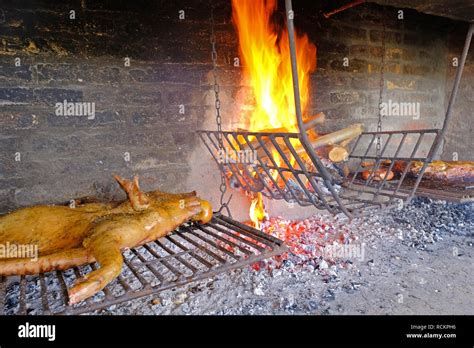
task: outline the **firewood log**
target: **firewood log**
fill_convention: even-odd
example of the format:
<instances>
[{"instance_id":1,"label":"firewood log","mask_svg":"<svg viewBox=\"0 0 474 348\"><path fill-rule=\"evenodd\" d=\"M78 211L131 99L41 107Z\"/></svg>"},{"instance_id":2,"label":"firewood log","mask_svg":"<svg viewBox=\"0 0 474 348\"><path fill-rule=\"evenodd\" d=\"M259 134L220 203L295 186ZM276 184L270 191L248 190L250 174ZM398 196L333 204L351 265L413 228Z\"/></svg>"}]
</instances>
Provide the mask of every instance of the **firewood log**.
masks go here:
<instances>
[{"instance_id":1,"label":"firewood log","mask_svg":"<svg viewBox=\"0 0 474 348\"><path fill-rule=\"evenodd\" d=\"M363 131L363 124L355 124L348 127L319 137L315 140L311 142L311 146L316 149L326 146L337 146L338 143L344 142L344 144L348 144L351 140L360 135ZM295 150L297 154L302 155L306 152L303 146L295 146ZM289 149L285 149L285 154L290 155L291 153ZM266 158L266 154L262 154L262 158ZM340 155L343 151L339 150L338 149Z\"/></svg>"},{"instance_id":2,"label":"firewood log","mask_svg":"<svg viewBox=\"0 0 474 348\"><path fill-rule=\"evenodd\" d=\"M314 128L318 125L324 123L326 115L322 112L320 112L307 118L304 122L304 128L305 130L309 130Z\"/></svg>"},{"instance_id":3,"label":"firewood log","mask_svg":"<svg viewBox=\"0 0 474 348\"><path fill-rule=\"evenodd\" d=\"M319 124L322 124L325 120L325 114L322 112L320 112L307 118L304 122L304 130L308 132L313 132L317 137L317 133L314 128ZM286 133L291 132L287 128L283 127L275 128L265 129L260 130L257 132L268 133ZM254 139L249 142L256 149L262 147L257 139ZM248 130L241 128L237 128L237 132L248 132ZM243 137L239 137L239 141L242 143L246 143ZM265 144L269 142L269 139L265 138L266 139L262 139Z\"/></svg>"},{"instance_id":4,"label":"firewood log","mask_svg":"<svg viewBox=\"0 0 474 348\"><path fill-rule=\"evenodd\" d=\"M358 136L362 133L364 129L362 124L353 124L353 125L337 131L319 137L314 141L310 143L313 148L318 148L327 145L335 145L341 142L346 142L351 140ZM302 148L297 150L301 151L305 151Z\"/></svg>"},{"instance_id":5,"label":"firewood log","mask_svg":"<svg viewBox=\"0 0 474 348\"><path fill-rule=\"evenodd\" d=\"M331 161L335 163L342 162L347 160L349 156L348 150L345 147L341 146L333 146L329 152L328 157Z\"/></svg>"}]
</instances>

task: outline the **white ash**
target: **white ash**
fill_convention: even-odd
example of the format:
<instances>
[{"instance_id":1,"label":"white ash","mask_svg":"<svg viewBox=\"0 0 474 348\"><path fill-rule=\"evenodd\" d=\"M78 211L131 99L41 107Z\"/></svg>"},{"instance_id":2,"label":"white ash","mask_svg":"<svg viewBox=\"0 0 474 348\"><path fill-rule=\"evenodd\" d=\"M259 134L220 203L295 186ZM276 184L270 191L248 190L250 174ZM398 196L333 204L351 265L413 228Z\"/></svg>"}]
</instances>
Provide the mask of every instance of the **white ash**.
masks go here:
<instances>
[{"instance_id":1,"label":"white ash","mask_svg":"<svg viewBox=\"0 0 474 348\"><path fill-rule=\"evenodd\" d=\"M400 210L394 210L383 219L387 224L394 225L399 224L398 236L402 243L424 250L429 245L442 240L444 235L451 234L455 234L465 236L474 236L474 204L469 204L449 203L445 201L433 200L426 198L415 198L412 203Z\"/></svg>"}]
</instances>

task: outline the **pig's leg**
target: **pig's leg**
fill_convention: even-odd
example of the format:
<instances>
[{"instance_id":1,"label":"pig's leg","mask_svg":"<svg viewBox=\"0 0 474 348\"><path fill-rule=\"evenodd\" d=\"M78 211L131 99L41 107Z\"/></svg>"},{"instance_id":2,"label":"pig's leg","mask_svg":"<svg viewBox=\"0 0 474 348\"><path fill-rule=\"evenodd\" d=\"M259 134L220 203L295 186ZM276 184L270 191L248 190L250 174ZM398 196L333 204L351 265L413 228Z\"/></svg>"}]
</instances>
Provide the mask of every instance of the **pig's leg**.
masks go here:
<instances>
[{"instance_id":1,"label":"pig's leg","mask_svg":"<svg viewBox=\"0 0 474 348\"><path fill-rule=\"evenodd\" d=\"M20 258L0 260L0 275L6 276L11 275L32 275L47 272L54 270L64 270L74 266L78 266L89 263L94 262L94 259L88 251L84 248L81 247L41 256L36 260L29 258Z\"/></svg>"}]
</instances>

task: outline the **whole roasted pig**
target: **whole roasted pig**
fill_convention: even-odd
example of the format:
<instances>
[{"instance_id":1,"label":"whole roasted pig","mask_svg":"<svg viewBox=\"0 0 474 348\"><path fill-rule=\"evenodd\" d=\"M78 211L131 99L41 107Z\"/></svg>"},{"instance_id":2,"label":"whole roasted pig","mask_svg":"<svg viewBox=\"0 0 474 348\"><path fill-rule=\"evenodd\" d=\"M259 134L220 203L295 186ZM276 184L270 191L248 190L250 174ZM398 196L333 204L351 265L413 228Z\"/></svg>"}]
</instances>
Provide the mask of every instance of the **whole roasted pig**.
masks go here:
<instances>
[{"instance_id":1,"label":"whole roasted pig","mask_svg":"<svg viewBox=\"0 0 474 348\"><path fill-rule=\"evenodd\" d=\"M212 217L212 208L208 202L197 197L195 192L176 194L171 194L159 191L144 192L140 190L137 176L130 182L115 175L115 178L127 194L128 200L118 205L103 203L89 203L72 208L65 206L34 206L21 209L0 217L0 244L36 245L39 253L37 260L22 258L13 258L0 260L0 276L35 274L56 270L62 270L96 261L101 266L80 280L69 290L69 303L74 304L93 295L101 290L121 273L123 262L121 250L138 246L167 235L184 222L191 220L207 223Z\"/></svg>"}]
</instances>

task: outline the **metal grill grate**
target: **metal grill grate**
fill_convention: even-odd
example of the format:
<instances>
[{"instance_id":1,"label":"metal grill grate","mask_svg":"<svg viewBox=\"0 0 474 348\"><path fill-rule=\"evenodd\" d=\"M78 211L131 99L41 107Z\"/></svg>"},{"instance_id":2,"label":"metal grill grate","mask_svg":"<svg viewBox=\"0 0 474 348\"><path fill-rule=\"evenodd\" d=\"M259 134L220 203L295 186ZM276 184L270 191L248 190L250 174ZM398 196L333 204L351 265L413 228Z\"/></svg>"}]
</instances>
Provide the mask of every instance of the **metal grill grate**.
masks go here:
<instances>
[{"instance_id":1,"label":"metal grill grate","mask_svg":"<svg viewBox=\"0 0 474 348\"><path fill-rule=\"evenodd\" d=\"M424 130L411 130L368 132L364 132L357 138L349 156L349 163L355 170L350 181L346 185L347 189L343 195L345 197L359 203L359 208L365 208L364 202L369 201L381 207L388 207L400 201L407 202L413 197L417 189L438 142L441 130L435 129L426 129ZM392 171L397 163L404 163L404 169L399 173L395 173L394 180L387 180L387 176L381 180L375 180L377 170L385 166L387 172ZM417 173L415 180L410 180L410 170L415 162L422 167ZM368 178L364 180L360 179L362 169L368 170ZM380 136L382 147L377 154L376 140ZM363 163L372 162L372 166L368 168L363 168Z\"/></svg>"},{"instance_id":2,"label":"metal grill grate","mask_svg":"<svg viewBox=\"0 0 474 348\"><path fill-rule=\"evenodd\" d=\"M440 131L436 129L408 131L363 132L355 141L349 156L349 164L354 170L354 175L347 181L341 176L337 179L337 173L330 173L318 157L305 150L299 133L281 133L229 131L222 133L225 147L229 153L238 154L249 149L252 153L251 161L243 161L235 156L225 159L221 166L228 176L235 180L236 185L248 191L259 192L272 199L282 199L304 206L313 205L320 209L326 209L334 214L343 213L352 216L369 212L374 208L385 208L398 204L400 200L407 201L412 197L424 172L425 167L439 137ZM407 164L404 171L394 180L375 181L372 174L379 169L383 161L392 161L387 170L391 170L395 162L402 161ZM220 160L217 138L219 132L200 130L198 134L218 165ZM416 160L424 165L418 174L418 179L413 182L409 190L404 185L404 190L399 189L408 176L410 166ZM361 180L359 175L362 168L362 162L372 161L373 166L368 169L370 173L368 180ZM375 139L380 135L382 148L378 156L376 152ZM282 159L281 163L277 163L276 156Z\"/></svg>"},{"instance_id":3,"label":"metal grill grate","mask_svg":"<svg viewBox=\"0 0 474 348\"><path fill-rule=\"evenodd\" d=\"M189 224L181 226L175 233L151 243L124 252L124 265L121 275L103 290L94 296L73 306L68 306L67 288L71 287L77 278L90 272L98 266L94 264L74 268L64 271L55 271L33 276L20 276L0 277L0 314L79 314L103 308L119 303L183 285L190 282L208 278L220 273L247 265L266 258L283 253L287 250L283 242L262 232L216 213L210 223L205 225Z\"/></svg>"}]
</instances>

